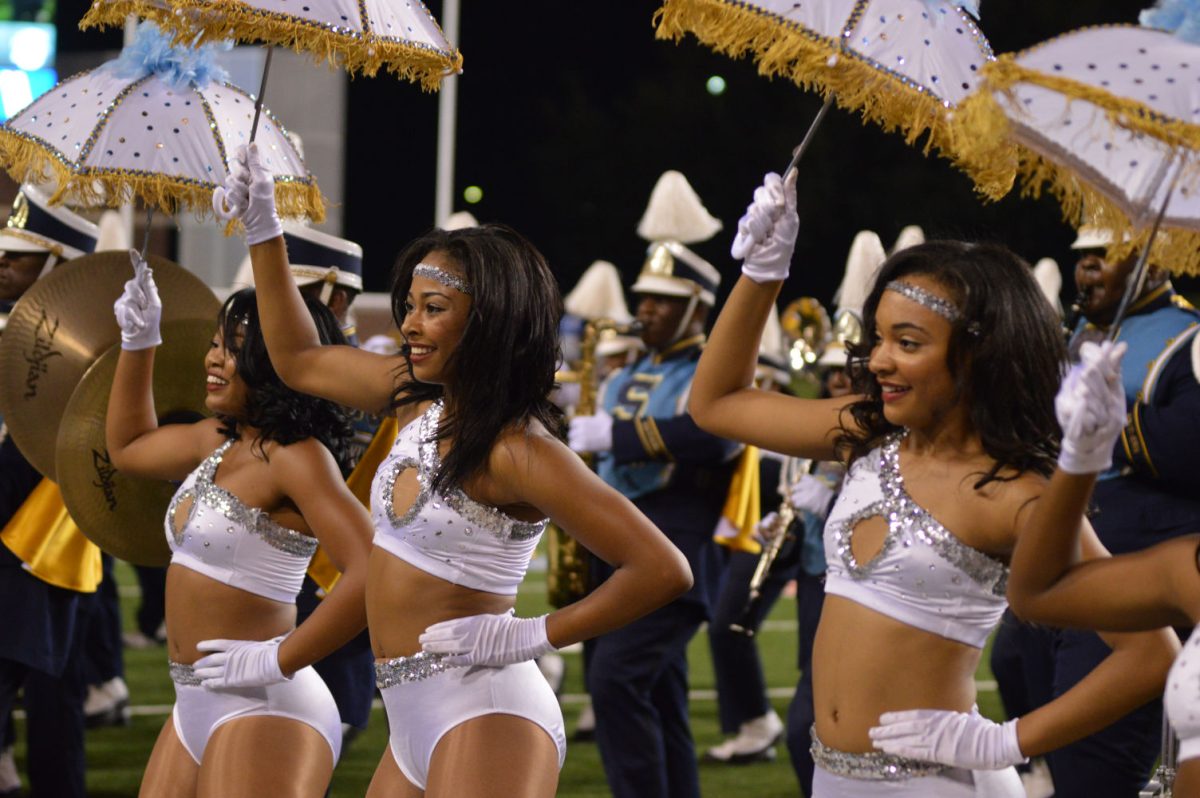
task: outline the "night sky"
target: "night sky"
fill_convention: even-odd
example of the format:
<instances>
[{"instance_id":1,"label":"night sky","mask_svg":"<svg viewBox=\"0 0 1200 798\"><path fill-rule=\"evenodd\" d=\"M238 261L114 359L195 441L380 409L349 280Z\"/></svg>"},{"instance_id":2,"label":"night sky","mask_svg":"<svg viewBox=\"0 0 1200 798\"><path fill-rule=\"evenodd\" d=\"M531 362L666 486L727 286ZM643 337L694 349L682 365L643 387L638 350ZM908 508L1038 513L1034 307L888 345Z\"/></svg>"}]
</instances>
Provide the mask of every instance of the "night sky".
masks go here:
<instances>
[{"instance_id":1,"label":"night sky","mask_svg":"<svg viewBox=\"0 0 1200 798\"><path fill-rule=\"evenodd\" d=\"M594 259L611 259L631 281L641 264L645 246L634 231L658 174L670 168L682 171L726 230L695 248L723 272L726 291L737 269L727 254L733 228L765 171L783 169L821 101L784 80L759 78L752 63L716 55L690 37L679 45L654 39L654 0L610 0L605 3L462 0L463 75L460 79L455 210L469 209L482 221L502 221L521 231L545 252L566 292ZM807 293L827 302L839 282L848 246L858 229L875 229L888 247L904 224L922 224L928 236L1003 241L1031 262L1046 255L1070 265L1071 230L1061 222L1056 203L1011 197L987 206L977 201L968 180L942 159L930 156L836 108L827 118L800 168L800 236L791 278L784 288L784 300ZM389 77L350 79L346 156L345 235L364 245L367 290L387 290L391 266L399 249L433 221L437 97ZM1019 49L1074 28L1105 22L1132 22L1149 0L983 0L981 26L997 53ZM102 46L94 32L82 36L60 23L60 49ZM704 85L712 74L724 77L728 87L720 97L708 94ZM464 187L481 186L484 200L470 207L461 199ZM59 18L82 15L63 7ZM438 0L429 7L440 16Z\"/></svg>"}]
</instances>

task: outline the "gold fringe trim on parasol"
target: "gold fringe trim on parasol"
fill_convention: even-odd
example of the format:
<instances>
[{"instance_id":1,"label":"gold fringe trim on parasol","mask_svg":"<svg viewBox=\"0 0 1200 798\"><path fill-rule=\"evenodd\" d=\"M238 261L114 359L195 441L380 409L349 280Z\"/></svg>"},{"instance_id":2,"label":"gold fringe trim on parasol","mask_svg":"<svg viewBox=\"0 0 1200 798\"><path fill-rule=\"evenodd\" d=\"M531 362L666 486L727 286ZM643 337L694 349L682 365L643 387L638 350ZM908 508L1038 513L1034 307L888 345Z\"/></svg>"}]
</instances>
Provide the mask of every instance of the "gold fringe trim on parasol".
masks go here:
<instances>
[{"instance_id":1,"label":"gold fringe trim on parasol","mask_svg":"<svg viewBox=\"0 0 1200 798\"><path fill-rule=\"evenodd\" d=\"M908 144L914 145L922 134L929 133L921 150L927 155L932 147L956 164L961 160L955 145L966 137L953 109L946 108L941 100L917 89L840 48L840 43L733 0L666 0L655 16L657 38L678 41L690 32L713 50L736 59L752 53L760 74L768 77L785 76L803 89L816 91L827 98L832 94L839 107L860 113L863 119L879 125L887 132L900 131ZM999 199L1011 189L1016 166L1015 149L1002 141L993 142L986 169L978 164L970 173L978 192L991 199Z\"/></svg>"},{"instance_id":2,"label":"gold fringe trim on parasol","mask_svg":"<svg viewBox=\"0 0 1200 798\"><path fill-rule=\"evenodd\" d=\"M135 197L169 214L187 210L201 217L211 212L213 186L186 179L132 170L88 170L82 173L61 160L43 146L13 131L0 127L0 157L6 170L19 184L31 175L48 175L58 187L50 198L51 204L65 203L85 207L109 206L117 207ZM318 223L325 219L325 203L315 179L308 181L277 181L275 188L277 211L281 217L307 218Z\"/></svg>"},{"instance_id":3,"label":"gold fringe trim on parasol","mask_svg":"<svg viewBox=\"0 0 1200 798\"><path fill-rule=\"evenodd\" d=\"M1009 54L984 67L984 88L974 93L958 108L958 129L963 135L957 146L963 169L972 175L991 166L989 162L996 141L1012 140L1011 121L993 93L1009 92L1018 81L1035 83L1074 99L1084 100L1102 109L1114 125L1133 129L1155 137L1171 145L1194 150L1200 147L1200 129L1170 120L1135 101L1119 97L1072 80L1043 75L1015 64ZM1112 230L1114 242L1107 250L1109 258L1122 259L1147 246L1150 228L1158 208L1149 208L1144 219L1131 220L1126 212L1066 163L1019 144L1017 173L1022 196L1040 197L1046 191L1058 201L1065 221L1075 227L1090 225ZM1179 275L1200 275L1200 231L1163 225L1151 250L1151 262Z\"/></svg>"},{"instance_id":4,"label":"gold fringe trim on parasol","mask_svg":"<svg viewBox=\"0 0 1200 798\"><path fill-rule=\"evenodd\" d=\"M235 0L173 0L168 9L144 0L96 0L79 23L80 28L123 25L129 13L151 20L173 33L177 44L190 45L203 41L235 40L251 42L256 41L289 48L350 72L373 76L383 67L398 77L419 84L425 91L437 91L444 76L462 71L462 55L457 49L447 53L406 43L387 40L372 33L357 37L335 31L297 17L255 9Z\"/></svg>"}]
</instances>

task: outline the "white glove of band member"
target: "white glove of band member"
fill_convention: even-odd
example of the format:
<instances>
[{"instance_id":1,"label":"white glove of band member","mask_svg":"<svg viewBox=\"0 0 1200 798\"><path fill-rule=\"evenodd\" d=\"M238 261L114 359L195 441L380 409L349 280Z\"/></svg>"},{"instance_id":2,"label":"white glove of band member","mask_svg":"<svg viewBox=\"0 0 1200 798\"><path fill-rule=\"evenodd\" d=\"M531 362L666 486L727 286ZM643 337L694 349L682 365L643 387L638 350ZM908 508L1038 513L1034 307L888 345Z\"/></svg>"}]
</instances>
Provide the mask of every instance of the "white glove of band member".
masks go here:
<instances>
[{"instance_id":1,"label":"white glove of band member","mask_svg":"<svg viewBox=\"0 0 1200 798\"><path fill-rule=\"evenodd\" d=\"M1121 359L1127 347L1124 342L1116 344L1106 341L1100 344L1085 342L1080 349L1080 363L1072 367L1066 376L1055 400L1056 415L1063 432L1058 465L1064 471L1073 475L1101 472L1111 467L1114 443L1127 421L1125 390L1121 378Z\"/></svg>"},{"instance_id":2,"label":"white glove of band member","mask_svg":"<svg viewBox=\"0 0 1200 798\"><path fill-rule=\"evenodd\" d=\"M792 169L785 180L773 172L766 175L762 186L755 190L753 200L738 224L738 230L731 248L732 258L743 261L742 274L759 283L785 280L788 275L799 227L796 193L796 170Z\"/></svg>"},{"instance_id":3,"label":"white glove of band member","mask_svg":"<svg viewBox=\"0 0 1200 798\"><path fill-rule=\"evenodd\" d=\"M613 420L611 416L603 411L599 411L595 415L585 416L577 416L570 421L568 431L568 446L577 453L584 453L605 452L612 449L612 436Z\"/></svg>"},{"instance_id":4,"label":"white glove of band member","mask_svg":"<svg viewBox=\"0 0 1200 798\"><path fill-rule=\"evenodd\" d=\"M123 292L113 305L117 323L121 330L121 349L133 351L148 349L161 345L160 323L162 314L162 305L150 267L137 250L131 249L130 255L134 270L134 277L125 283Z\"/></svg>"},{"instance_id":5,"label":"white glove of band member","mask_svg":"<svg viewBox=\"0 0 1200 798\"><path fill-rule=\"evenodd\" d=\"M879 724L868 731L874 747L893 755L969 769L995 770L1028 761L1019 748L1016 718L1000 725L974 711L970 713L925 709L882 713Z\"/></svg>"},{"instance_id":6,"label":"white glove of band member","mask_svg":"<svg viewBox=\"0 0 1200 798\"><path fill-rule=\"evenodd\" d=\"M238 146L230 172L223 185L214 191L212 201L215 215L222 220L240 219L246 232L247 245L254 245L282 235L282 229L275 207L275 189L274 178L261 161L256 143Z\"/></svg>"},{"instance_id":7,"label":"white glove of band member","mask_svg":"<svg viewBox=\"0 0 1200 798\"><path fill-rule=\"evenodd\" d=\"M214 689L265 686L289 680L292 676L285 676L281 671L278 659L279 646L284 636L264 641L255 641L216 639L202 641L196 645L198 650L212 652L194 663L194 673L201 681L203 688Z\"/></svg>"},{"instance_id":8,"label":"white glove of band member","mask_svg":"<svg viewBox=\"0 0 1200 798\"><path fill-rule=\"evenodd\" d=\"M461 618L430 625L418 639L425 652L451 655L444 660L449 664L468 666L479 665L500 666L528 661L555 650L548 640L546 629L546 615L533 618L518 618L511 611L503 614L482 614Z\"/></svg>"},{"instance_id":9,"label":"white glove of band member","mask_svg":"<svg viewBox=\"0 0 1200 798\"><path fill-rule=\"evenodd\" d=\"M777 531L777 527L779 516L777 512L771 511L761 518L755 529L755 537L759 543L765 543L772 539Z\"/></svg>"},{"instance_id":10,"label":"white glove of band member","mask_svg":"<svg viewBox=\"0 0 1200 798\"><path fill-rule=\"evenodd\" d=\"M806 511L821 518L825 516L835 495L835 491L827 485L825 481L811 474L804 474L792 487L789 494L789 500L794 509Z\"/></svg>"}]
</instances>

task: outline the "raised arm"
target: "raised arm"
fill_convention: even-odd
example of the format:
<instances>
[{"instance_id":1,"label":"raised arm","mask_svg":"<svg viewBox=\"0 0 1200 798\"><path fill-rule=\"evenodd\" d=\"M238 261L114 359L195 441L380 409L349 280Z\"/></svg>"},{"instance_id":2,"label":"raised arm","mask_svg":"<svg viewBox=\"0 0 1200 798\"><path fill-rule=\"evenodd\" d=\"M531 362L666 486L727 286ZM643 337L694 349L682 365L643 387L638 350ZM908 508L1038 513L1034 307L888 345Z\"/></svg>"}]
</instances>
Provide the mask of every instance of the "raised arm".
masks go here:
<instances>
[{"instance_id":1,"label":"raised arm","mask_svg":"<svg viewBox=\"0 0 1200 798\"><path fill-rule=\"evenodd\" d=\"M488 468L498 494L488 498L504 504L521 504L536 508L616 570L603 584L580 601L539 618L518 618L508 615L477 615L432 625L420 638L425 651L452 654L460 664L505 664L533 658L551 650L617 629L665 604L689 590L693 578L685 557L633 504L590 471L577 456L558 441L543 433L512 437L495 449Z\"/></svg>"},{"instance_id":2,"label":"raised arm","mask_svg":"<svg viewBox=\"0 0 1200 798\"><path fill-rule=\"evenodd\" d=\"M124 291L113 307L121 332L121 349L110 393L106 416L106 445L113 465L122 472L136 477L176 480L183 479L219 441L213 422L194 424L178 424L159 429L154 405L153 376L155 348L162 343L159 330L162 308L150 267L133 249L134 277L125 284ZM201 369L203 365L196 362L195 369Z\"/></svg>"},{"instance_id":3,"label":"raised arm","mask_svg":"<svg viewBox=\"0 0 1200 798\"><path fill-rule=\"evenodd\" d=\"M834 441L839 425L839 411L847 404L846 400L804 400L752 387L759 339L790 266L799 224L796 208L795 171L785 181L769 173L740 222L732 251L734 258L743 259L742 274L721 311L699 363L689 398L689 411L696 423L711 433L778 452L822 460L835 460Z\"/></svg>"},{"instance_id":4,"label":"raised arm","mask_svg":"<svg viewBox=\"0 0 1200 798\"><path fill-rule=\"evenodd\" d=\"M324 398L371 413L378 413L389 406L395 386L395 376L405 363L399 356L385 356L348 346L324 346L296 285L290 276L286 248L275 206L273 176L261 165L256 143L238 148L234 164L224 186L213 193L214 212L223 219L240 219L244 227L254 273L258 306L264 335L273 366L285 384L297 391Z\"/></svg>"},{"instance_id":5,"label":"raised arm","mask_svg":"<svg viewBox=\"0 0 1200 798\"><path fill-rule=\"evenodd\" d=\"M1084 344L1083 361L1066 377L1056 400L1056 410L1064 435L1058 466L1041 498L1026 512L1028 519L1019 525L1007 595L1014 612L1026 620L1060 626L1129 631L1195 623L1187 611L1197 606L1200 583L1195 577L1195 538L1177 539L1138 553L1112 558L1101 547L1084 516L1096 474L1111 466L1113 445L1125 422L1125 399L1120 377L1120 362L1125 346ZM1094 556L1084 558L1080 541L1088 541Z\"/></svg>"}]
</instances>

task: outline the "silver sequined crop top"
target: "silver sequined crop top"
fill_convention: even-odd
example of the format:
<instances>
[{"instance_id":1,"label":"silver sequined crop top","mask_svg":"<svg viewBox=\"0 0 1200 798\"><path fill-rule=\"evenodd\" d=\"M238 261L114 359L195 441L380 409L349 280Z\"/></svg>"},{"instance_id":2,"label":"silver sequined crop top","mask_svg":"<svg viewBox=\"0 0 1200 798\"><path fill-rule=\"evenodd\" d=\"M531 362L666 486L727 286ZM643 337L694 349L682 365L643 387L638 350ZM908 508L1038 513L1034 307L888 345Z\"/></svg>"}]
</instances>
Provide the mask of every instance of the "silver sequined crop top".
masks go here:
<instances>
[{"instance_id":1,"label":"silver sequined crop top","mask_svg":"<svg viewBox=\"0 0 1200 798\"><path fill-rule=\"evenodd\" d=\"M962 542L912 499L905 489L899 466L899 447L902 435L898 434L853 463L825 525L824 544L827 563L826 593L841 596L908 625L981 649L1007 607L1005 592L1008 570L1004 564ZM879 552L865 564L857 563L850 547L855 525L876 516L884 517L889 527Z\"/></svg>"},{"instance_id":2,"label":"silver sequined crop top","mask_svg":"<svg viewBox=\"0 0 1200 798\"><path fill-rule=\"evenodd\" d=\"M430 486L441 462L435 437L442 411L440 400L399 432L392 449L376 472L371 491L371 513L375 529L374 544L425 572L449 582L482 591L505 595L514 595L527 570L531 557L547 521L530 523L514 519L494 507L477 503L456 487L445 494L432 492ZM393 490L397 479L407 469L415 469L419 492L411 507L399 510L394 506Z\"/></svg>"},{"instance_id":3,"label":"silver sequined crop top","mask_svg":"<svg viewBox=\"0 0 1200 798\"><path fill-rule=\"evenodd\" d=\"M246 506L238 497L213 482L223 456L232 443L230 438L210 455L181 483L168 508L165 523L167 538L172 551L171 563L180 565L228 585L280 602L294 603L310 561L318 545L317 539L277 524L261 509ZM180 530L177 514L188 512Z\"/></svg>"}]
</instances>

